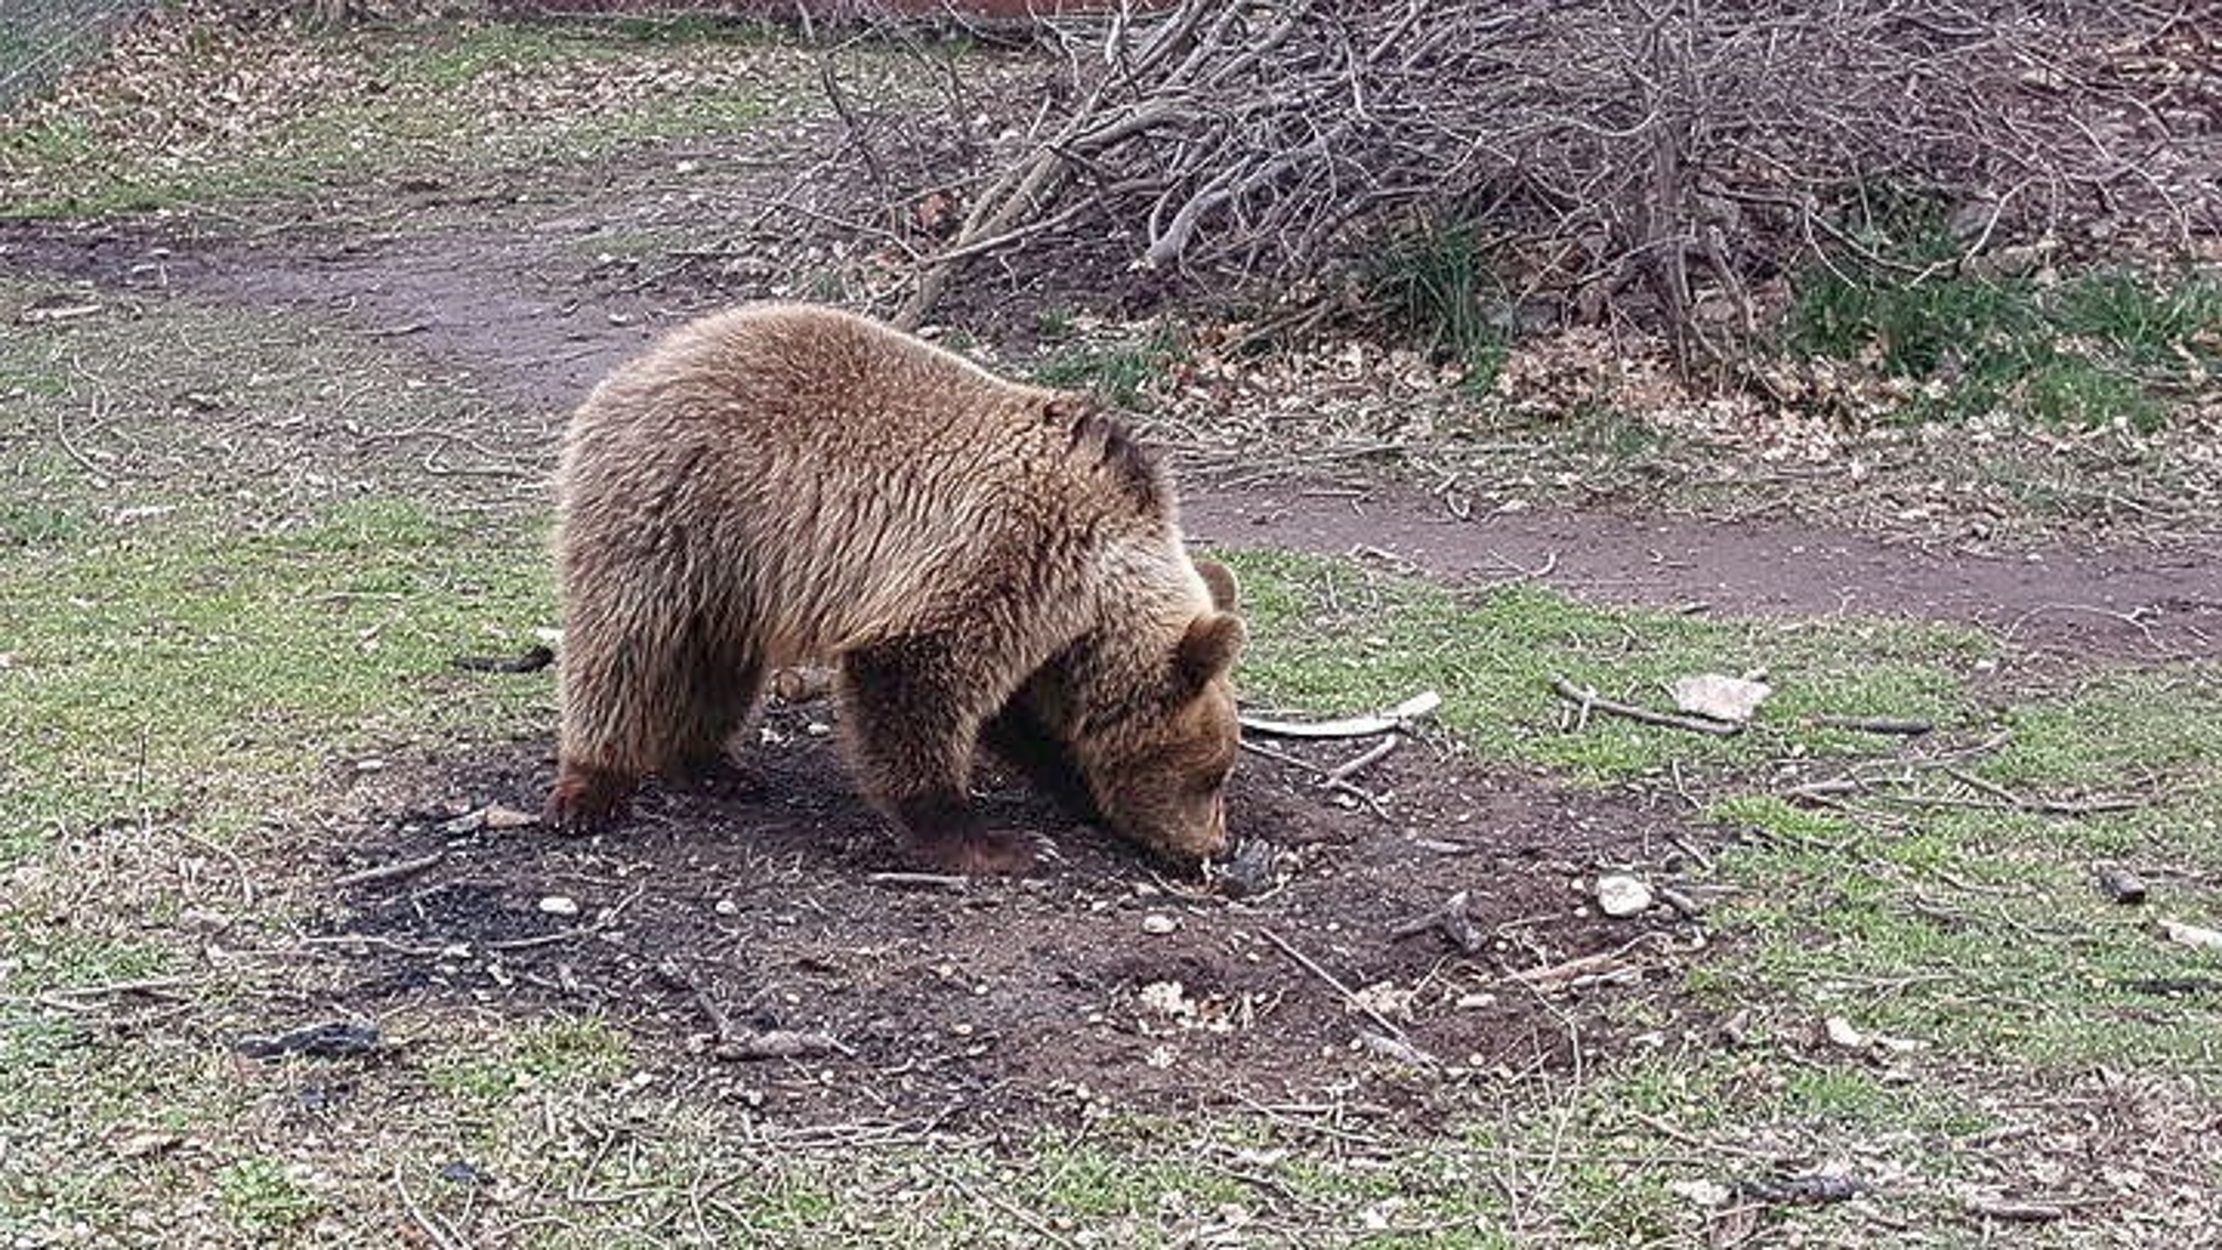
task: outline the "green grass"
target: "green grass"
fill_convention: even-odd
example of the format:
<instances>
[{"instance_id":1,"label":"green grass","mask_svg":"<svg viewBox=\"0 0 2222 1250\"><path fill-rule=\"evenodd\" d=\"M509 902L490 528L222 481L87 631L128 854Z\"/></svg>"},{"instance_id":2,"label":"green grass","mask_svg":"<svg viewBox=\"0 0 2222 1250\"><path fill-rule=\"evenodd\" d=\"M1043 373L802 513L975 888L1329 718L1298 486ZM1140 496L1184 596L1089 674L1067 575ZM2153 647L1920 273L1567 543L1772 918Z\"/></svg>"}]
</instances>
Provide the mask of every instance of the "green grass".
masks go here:
<instances>
[{"instance_id":1,"label":"green grass","mask_svg":"<svg viewBox=\"0 0 2222 1250\"><path fill-rule=\"evenodd\" d=\"M1510 347L1504 326L1508 296L1497 274L1495 255L1499 247L1474 226L1432 223L1410 234L1389 240L1363 279L1373 304L1383 309L1398 330L1422 349L1457 362L1465 368L1464 386L1471 394L1488 394L1494 387Z\"/></svg>"},{"instance_id":2,"label":"green grass","mask_svg":"<svg viewBox=\"0 0 2222 1250\"><path fill-rule=\"evenodd\" d=\"M549 680L457 674L453 654L504 649L551 616L539 497L483 498L413 473L421 450L322 438L337 428L482 430L482 406L317 322L174 300L0 338L0 482L0 1239L372 1244L411 1224L400 1193L473 1244L991 1244L1090 1234L1101 1244L1269 1243L1479 1247L1701 1240L1707 1216L1671 1186L1773 1175L1777 1159L1849 1164L1892 1179L1891 1211L1948 1229L1966 1227L1948 1188L1976 1173L1969 1137L2045 1107L2041 1091L2101 1067L2185 1082L2184 1117L2211 1116L2213 1001L2155 997L2137 981L2222 973L2213 957L2156 938L2151 913L2214 925L2222 914L2222 672L2193 664L2094 674L2071 689L1993 708L1964 684L1980 663L2013 659L1982 633L1948 626L1715 619L1584 603L1533 585L1444 588L1335 559L1236 551L1254 638L1239 677L1246 698L1321 713L1359 712L1436 688L1445 738L1514 785L1688 786L1726 836L1709 947L1687 957L1689 994L1617 993L1585 1040L1583 1076L1480 1074L1429 1090L1452 1120L1210 1112L1168 1122L1089 1112L946 1139L797 1137L746 1095L793 1070L700 1064L583 1007L504 1017L431 989L380 1020L396 1049L380 1064L246 1063L227 1043L324 1002L288 944L320 905L282 896L288 864L329 849L323 820L354 760L547 733ZM1875 803L1840 812L1792 805L1775 791L1897 747L1804 722L1822 712L1931 717L1961 744L2010 728L2010 743L1965 765L1986 782L2052 798L2134 791L2152 806L2088 819ZM1550 675L1658 706L1673 676L1764 667L1780 691L1745 737L1725 742L1601 717L1567 732ZM2158 897L2143 913L2104 903L2085 880L2092 862L2121 860L2153 872ZM1856 1209L1773 1212L1765 1230L1852 1244L1877 1232ZM1920 1048L1850 1056L1813 1040L1828 1016ZM192 978L175 998L111 1004L99 987L165 975ZM52 442L57 423L83 422L97 387L108 427L74 426L104 482ZM186 418L173 403L183 389L221 391L221 407ZM0 283L0 318L41 289ZM482 1186L443 1177L458 1162L495 1179Z\"/></svg>"},{"instance_id":3,"label":"green grass","mask_svg":"<svg viewBox=\"0 0 2222 1250\"><path fill-rule=\"evenodd\" d=\"M2089 267L2056 274L1983 272L1959 266L1959 245L1929 210L1911 209L1882 214L1863 231L1863 245L1894 263L1882 266L1847 257L1808 270L1799 281L1784 333L1791 352L1869 362L1882 376L1925 384L1907 410L1912 417L1961 419L1999 411L2049 426L2089 426L2121 421L2146 431L2166 424L2175 393L2202 384L2222 361L2222 275L2196 269L2165 273Z\"/></svg>"},{"instance_id":4,"label":"green grass","mask_svg":"<svg viewBox=\"0 0 2222 1250\"><path fill-rule=\"evenodd\" d=\"M0 563L0 636L9 639L10 664L0 677L10 703L0 742L0 858L25 855L56 834L148 812L215 830L237 829L287 790L299 788L336 753L373 750L488 717L481 695L519 715L548 696L545 680L471 685L449 669L450 658L552 614L534 533L491 534L401 502L366 501L336 507L314 524L278 533L242 537L209 533L188 519L54 552L28 552Z\"/></svg>"},{"instance_id":5,"label":"green grass","mask_svg":"<svg viewBox=\"0 0 2222 1250\"><path fill-rule=\"evenodd\" d=\"M1727 918L1755 939L1746 972L1723 990L1731 999L1790 996L1853 1018L1861 1028L1910 1038L1955 1053L2045 1069L2114 1062L2222 1079L2211 1063L2215 1007L2159 998L2143 985L2222 973L2222 960L2161 940L2153 930L2156 915L2212 925L2222 910L2212 871L2222 856L2222 669L2192 665L2100 678L2073 694L2017 705L2005 719L2012 740L1965 766L1978 781L2036 798L2072 800L2086 794L2146 796L2148 807L2077 817L1962 807L1866 804L1846 813L1806 811L1768 797L1736 797L1714 805L1715 818L1761 837L1729 862L1745 892ZM2136 910L2111 903L2092 885L2096 867L2112 862L2186 876L2163 879L2150 906ZM1990 801L1996 796L1935 772L1898 792L1961 803Z\"/></svg>"},{"instance_id":6,"label":"green grass","mask_svg":"<svg viewBox=\"0 0 2222 1250\"><path fill-rule=\"evenodd\" d=\"M224 1212L239 1235L258 1240L277 1238L293 1232L317 1213L322 1203L292 1176L280 1160L253 1155L229 1165L218 1174L218 1189Z\"/></svg>"},{"instance_id":7,"label":"green grass","mask_svg":"<svg viewBox=\"0 0 2222 1250\"><path fill-rule=\"evenodd\" d=\"M1178 331L1163 324L1148 335L1115 343L1076 343L1060 348L1033 368L1034 381L1045 386L1091 391L1105 402L1127 411L1148 411L1152 405L1152 392L1166 377L1183 352ZM1070 338L1072 323L1054 309L1043 315L1043 337L1053 342Z\"/></svg>"},{"instance_id":8,"label":"green grass","mask_svg":"<svg viewBox=\"0 0 2222 1250\"><path fill-rule=\"evenodd\" d=\"M1472 594L1369 572L1349 562L1277 552L1232 552L1227 557L1242 577L1253 640L1240 669L1245 692L1255 699L1340 714L1378 707L1430 688L1444 695L1441 723L1480 759L1557 769L1595 785L1628 779L1675 763L1749 767L1790 747L1807 754L1845 754L1873 747L1863 736L1799 724L1812 714L1917 716L1949 724L1982 716L1961 693L1961 675L1994 649L1979 632L1953 627L1851 621L1782 623L1759 620L1712 621L1682 614L1585 604L1536 585L1516 584ZM1760 717L1771 729L1731 740L1676 733L1600 715L1578 734L1556 731L1565 703L1549 687L1554 675L1611 696L1670 709L1663 684L1700 671L1739 673L1764 668L1778 690Z\"/></svg>"}]
</instances>

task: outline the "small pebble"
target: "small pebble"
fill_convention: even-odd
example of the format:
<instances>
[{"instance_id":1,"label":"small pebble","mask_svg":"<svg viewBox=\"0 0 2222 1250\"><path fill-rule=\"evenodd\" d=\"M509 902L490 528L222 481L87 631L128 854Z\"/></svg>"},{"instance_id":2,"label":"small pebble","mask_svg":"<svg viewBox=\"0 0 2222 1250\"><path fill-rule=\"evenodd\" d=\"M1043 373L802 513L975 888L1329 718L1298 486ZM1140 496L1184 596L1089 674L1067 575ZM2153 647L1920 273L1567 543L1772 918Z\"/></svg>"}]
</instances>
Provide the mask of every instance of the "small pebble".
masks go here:
<instances>
[{"instance_id":1,"label":"small pebble","mask_svg":"<svg viewBox=\"0 0 2222 1250\"><path fill-rule=\"evenodd\" d=\"M2099 887L2114 902L2125 905L2137 905L2148 901L2149 891L2146 882L2135 873L2119 868L2106 868L2099 871L2097 878Z\"/></svg>"},{"instance_id":2,"label":"small pebble","mask_svg":"<svg viewBox=\"0 0 2222 1250\"><path fill-rule=\"evenodd\" d=\"M1174 932L1178 927L1179 922L1175 918L1159 913L1152 913L1145 916L1140 925L1145 934L1162 935Z\"/></svg>"},{"instance_id":3,"label":"small pebble","mask_svg":"<svg viewBox=\"0 0 2222 1250\"><path fill-rule=\"evenodd\" d=\"M1605 915L1618 918L1634 916L1648 909L1653 903L1653 891L1643 881L1631 876L1613 875L1599 878L1596 883L1595 892L1599 907Z\"/></svg>"},{"instance_id":4,"label":"small pebble","mask_svg":"<svg viewBox=\"0 0 2222 1250\"><path fill-rule=\"evenodd\" d=\"M538 909L543 913L554 916L571 917L579 914L580 906L574 899L559 895L542 897L538 904Z\"/></svg>"},{"instance_id":5,"label":"small pebble","mask_svg":"<svg viewBox=\"0 0 2222 1250\"><path fill-rule=\"evenodd\" d=\"M540 818L537 814L518 810L498 804L492 804L483 809L483 822L486 828L501 830L527 827L537 824Z\"/></svg>"}]
</instances>

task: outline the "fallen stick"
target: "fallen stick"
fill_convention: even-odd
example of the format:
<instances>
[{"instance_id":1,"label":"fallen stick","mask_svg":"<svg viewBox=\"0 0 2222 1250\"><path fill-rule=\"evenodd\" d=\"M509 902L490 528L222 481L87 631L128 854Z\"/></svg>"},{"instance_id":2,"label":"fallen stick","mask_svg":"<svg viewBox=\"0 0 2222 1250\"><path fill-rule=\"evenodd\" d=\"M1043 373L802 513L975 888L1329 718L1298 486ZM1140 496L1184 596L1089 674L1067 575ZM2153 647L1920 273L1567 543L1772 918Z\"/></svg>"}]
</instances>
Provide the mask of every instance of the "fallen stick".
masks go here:
<instances>
[{"instance_id":1,"label":"fallen stick","mask_svg":"<svg viewBox=\"0 0 2222 1250\"><path fill-rule=\"evenodd\" d=\"M740 1032L717 1043L710 1052L714 1059L740 1061L791 1058L830 1053L853 1057L854 1051L826 1033L786 1030L748 1031Z\"/></svg>"},{"instance_id":2,"label":"fallen stick","mask_svg":"<svg viewBox=\"0 0 2222 1250\"><path fill-rule=\"evenodd\" d=\"M1348 795L1375 810L1376 814L1382 814L1378 797L1348 781L1333 779L1329 771L1293 755L1244 738L1238 741L1239 748L1311 774L1318 779L1323 788Z\"/></svg>"},{"instance_id":3,"label":"fallen stick","mask_svg":"<svg viewBox=\"0 0 2222 1250\"><path fill-rule=\"evenodd\" d=\"M1507 973L1507 979L1533 987L1558 984L1592 974L1608 974L1635 967L1624 958L1640 948L1656 943L1661 935L1644 932L1610 950L1572 958L1561 963L1530 968Z\"/></svg>"},{"instance_id":4,"label":"fallen stick","mask_svg":"<svg viewBox=\"0 0 2222 1250\"><path fill-rule=\"evenodd\" d=\"M1428 717L1441 706L1442 698L1436 691L1428 690L1377 714L1345 718L1320 722L1297 722L1247 716L1238 718L1243 728L1272 736L1302 738L1351 738L1391 732L1408 728L1410 723Z\"/></svg>"},{"instance_id":5,"label":"fallen stick","mask_svg":"<svg viewBox=\"0 0 2222 1250\"><path fill-rule=\"evenodd\" d=\"M536 645L513 657L458 656L453 659L454 666L463 670L520 674L534 672L553 666L557 658L555 652L547 645Z\"/></svg>"},{"instance_id":6,"label":"fallen stick","mask_svg":"<svg viewBox=\"0 0 2222 1250\"><path fill-rule=\"evenodd\" d=\"M1324 783L1330 786L1348 782L1354 776L1391 754L1403 739L1401 735L1391 734L1363 753L1327 771L1323 778Z\"/></svg>"},{"instance_id":7,"label":"fallen stick","mask_svg":"<svg viewBox=\"0 0 2222 1250\"><path fill-rule=\"evenodd\" d=\"M971 878L956 875L901 871L885 871L868 874L866 880L871 883L887 885L938 888L962 892L970 888Z\"/></svg>"},{"instance_id":8,"label":"fallen stick","mask_svg":"<svg viewBox=\"0 0 2222 1250\"><path fill-rule=\"evenodd\" d=\"M1261 935L1304 969L1336 991L1350 1007L1360 1012L1395 1040L1412 1049L1413 1053L1429 1064L1435 1061L1412 1044L1403 1029L1364 1001L1331 973L1269 929L1259 929Z\"/></svg>"},{"instance_id":9,"label":"fallen stick","mask_svg":"<svg viewBox=\"0 0 2222 1250\"><path fill-rule=\"evenodd\" d=\"M1921 736L1933 731L1934 725L1928 721L1906 718L1854 716L1820 714L1811 718L1814 724L1825 727L1846 729L1882 735Z\"/></svg>"},{"instance_id":10,"label":"fallen stick","mask_svg":"<svg viewBox=\"0 0 2222 1250\"><path fill-rule=\"evenodd\" d=\"M1587 975L1600 975L1618 971L1628 966L1620 957L1621 951L1608 951L1574 958L1557 964L1521 970L1509 974L1512 980L1536 987L1561 984Z\"/></svg>"},{"instance_id":11,"label":"fallen stick","mask_svg":"<svg viewBox=\"0 0 2222 1250\"><path fill-rule=\"evenodd\" d=\"M388 881L413 875L437 865L445 859L448 852L441 850L429 854L354 871L337 878L333 883L334 888L343 888Z\"/></svg>"},{"instance_id":12,"label":"fallen stick","mask_svg":"<svg viewBox=\"0 0 2222 1250\"><path fill-rule=\"evenodd\" d=\"M1550 682L1554 691L1580 708L1584 716L1592 709L1639 722L1725 737L1740 734L1743 725L1672 713L1665 713L1605 698L1593 689L1578 687L1563 677L1553 677Z\"/></svg>"},{"instance_id":13,"label":"fallen stick","mask_svg":"<svg viewBox=\"0 0 2222 1250\"><path fill-rule=\"evenodd\" d=\"M1965 1206L1973 1214L1997 1221L2017 1223L2041 1223L2064 1219L2069 1213L2068 1208L2056 1203L2024 1201L1983 1196L1972 1196L1965 1199Z\"/></svg>"},{"instance_id":14,"label":"fallen stick","mask_svg":"<svg viewBox=\"0 0 2222 1250\"><path fill-rule=\"evenodd\" d=\"M2145 806L2142 801L2130 799L2059 800L2028 797L1956 767L1948 767L1943 770L1951 778L1969 787L1992 795L2004 803L2018 809L2036 814L2080 815L2132 810Z\"/></svg>"},{"instance_id":15,"label":"fallen stick","mask_svg":"<svg viewBox=\"0 0 2222 1250\"><path fill-rule=\"evenodd\" d=\"M1452 895L1442 906L1430 914L1405 922L1391 931L1391 940L1400 941L1429 932L1439 932L1463 953L1471 955L1479 952L1485 943L1484 935L1475 928L1470 913L1470 897L1468 891L1460 890Z\"/></svg>"}]
</instances>

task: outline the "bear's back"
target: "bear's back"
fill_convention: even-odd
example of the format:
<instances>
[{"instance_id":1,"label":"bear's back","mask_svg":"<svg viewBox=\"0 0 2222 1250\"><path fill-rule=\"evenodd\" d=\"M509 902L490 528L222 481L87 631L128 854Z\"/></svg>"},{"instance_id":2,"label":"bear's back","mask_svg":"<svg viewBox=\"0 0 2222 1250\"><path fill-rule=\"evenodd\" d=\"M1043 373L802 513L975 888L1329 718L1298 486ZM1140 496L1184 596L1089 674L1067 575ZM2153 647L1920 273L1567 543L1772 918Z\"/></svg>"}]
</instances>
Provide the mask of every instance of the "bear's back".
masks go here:
<instances>
[{"instance_id":1,"label":"bear's back","mask_svg":"<svg viewBox=\"0 0 2222 1250\"><path fill-rule=\"evenodd\" d=\"M792 641L775 648L778 655L819 650L901 618L948 585L1053 565L1072 570L1094 564L1107 544L1158 547L1176 539L1171 491L1121 422L1057 392L1002 379L951 353L853 314L808 305L758 305L716 314L681 328L599 386L573 418L562 472L569 526L601 553L590 558L601 566L648 558L643 552L686 553L695 575L736 581L744 599L780 618L766 628Z\"/></svg>"}]
</instances>

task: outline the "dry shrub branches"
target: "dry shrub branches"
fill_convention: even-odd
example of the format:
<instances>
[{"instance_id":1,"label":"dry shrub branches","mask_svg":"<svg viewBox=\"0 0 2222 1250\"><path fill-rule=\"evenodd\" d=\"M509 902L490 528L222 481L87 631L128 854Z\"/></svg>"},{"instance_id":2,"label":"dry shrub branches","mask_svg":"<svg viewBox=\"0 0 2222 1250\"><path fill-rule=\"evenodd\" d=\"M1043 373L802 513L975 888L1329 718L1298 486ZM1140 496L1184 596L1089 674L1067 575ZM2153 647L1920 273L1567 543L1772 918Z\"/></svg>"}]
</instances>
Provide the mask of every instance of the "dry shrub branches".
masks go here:
<instances>
[{"instance_id":1,"label":"dry shrub branches","mask_svg":"<svg viewBox=\"0 0 2222 1250\"><path fill-rule=\"evenodd\" d=\"M2222 163L2222 76L2215 64L2222 3L1988 3L1983 0L1512 0L1503 3L1353 0L1185 0L1166 13L1052 25L1070 66L1070 104L1038 115L1018 155L975 194L956 238L921 266L903 320L925 317L959 266L992 251L1119 242L1131 266L1220 290L1329 273L1418 221L1454 221L1516 246L1524 283L1575 321L1630 314L1669 328L1686 347L1710 320L1753 320L1752 288L1797 259L1859 246L1833 226L1848 198L1882 186L1943 193L1971 250L2021 232L2099 216L2161 221L2176 238L2222 231L2215 180Z\"/></svg>"}]
</instances>

